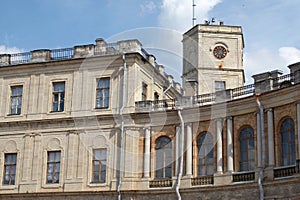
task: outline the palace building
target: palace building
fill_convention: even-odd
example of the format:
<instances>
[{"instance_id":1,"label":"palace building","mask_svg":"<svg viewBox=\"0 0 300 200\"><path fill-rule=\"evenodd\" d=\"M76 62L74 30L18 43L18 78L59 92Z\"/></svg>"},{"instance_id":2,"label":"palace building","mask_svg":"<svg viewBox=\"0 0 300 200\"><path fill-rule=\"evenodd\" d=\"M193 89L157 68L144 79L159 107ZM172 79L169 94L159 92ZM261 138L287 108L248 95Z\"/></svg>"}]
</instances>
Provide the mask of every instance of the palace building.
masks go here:
<instances>
[{"instance_id":1,"label":"palace building","mask_svg":"<svg viewBox=\"0 0 300 200\"><path fill-rule=\"evenodd\" d=\"M222 23L218 25L197 25L183 34L183 59L182 84L174 81L173 76L164 72L164 66L157 63L154 55L149 54L138 40L125 40L110 44L101 39L97 39L95 44L76 46L70 48L49 50L43 49L22 53L0 55L0 199L91 199L236 199L240 198L253 199L298 199L300 194L300 62L288 66L291 73L284 75L278 70L253 75L253 84L245 85L243 58L244 39L241 26L227 26Z\"/></svg>"}]
</instances>

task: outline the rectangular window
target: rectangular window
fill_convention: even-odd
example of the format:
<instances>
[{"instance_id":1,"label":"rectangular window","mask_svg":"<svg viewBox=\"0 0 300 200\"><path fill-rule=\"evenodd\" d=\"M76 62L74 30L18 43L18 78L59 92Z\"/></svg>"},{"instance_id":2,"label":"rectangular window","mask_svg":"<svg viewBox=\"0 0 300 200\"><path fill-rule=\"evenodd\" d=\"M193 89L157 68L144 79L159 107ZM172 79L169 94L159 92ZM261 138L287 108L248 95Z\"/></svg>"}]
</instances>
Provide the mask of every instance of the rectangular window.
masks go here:
<instances>
[{"instance_id":1,"label":"rectangular window","mask_svg":"<svg viewBox=\"0 0 300 200\"><path fill-rule=\"evenodd\" d=\"M146 101L147 99L147 86L148 88L147 84L143 83L142 84L142 101Z\"/></svg>"},{"instance_id":2,"label":"rectangular window","mask_svg":"<svg viewBox=\"0 0 300 200\"><path fill-rule=\"evenodd\" d=\"M13 115L19 115L21 114L22 100L23 86L12 86L11 89L11 99L10 114Z\"/></svg>"},{"instance_id":3,"label":"rectangular window","mask_svg":"<svg viewBox=\"0 0 300 200\"><path fill-rule=\"evenodd\" d=\"M226 89L226 85L225 81L215 81L215 91L222 91Z\"/></svg>"},{"instance_id":4,"label":"rectangular window","mask_svg":"<svg viewBox=\"0 0 300 200\"><path fill-rule=\"evenodd\" d=\"M60 170L61 152L59 151L50 151L49 153L48 151L47 166L47 182L48 184L52 184L59 183Z\"/></svg>"},{"instance_id":5,"label":"rectangular window","mask_svg":"<svg viewBox=\"0 0 300 200\"><path fill-rule=\"evenodd\" d=\"M55 112L60 112L64 111L64 107L65 91L65 82L54 82L53 85L53 102L52 111Z\"/></svg>"},{"instance_id":6,"label":"rectangular window","mask_svg":"<svg viewBox=\"0 0 300 200\"><path fill-rule=\"evenodd\" d=\"M5 159L4 164L4 172L3 181L3 185L15 185L16 170L17 158L17 153L8 153L4 155Z\"/></svg>"},{"instance_id":7,"label":"rectangular window","mask_svg":"<svg viewBox=\"0 0 300 200\"><path fill-rule=\"evenodd\" d=\"M106 170L107 154L107 150L105 149L94 149L93 152L93 159L92 163L93 169L93 173L92 182L95 183L105 183L106 181Z\"/></svg>"},{"instance_id":8,"label":"rectangular window","mask_svg":"<svg viewBox=\"0 0 300 200\"><path fill-rule=\"evenodd\" d=\"M109 106L110 94L110 78L100 78L102 79L97 79L96 97L96 108L108 108Z\"/></svg>"}]
</instances>

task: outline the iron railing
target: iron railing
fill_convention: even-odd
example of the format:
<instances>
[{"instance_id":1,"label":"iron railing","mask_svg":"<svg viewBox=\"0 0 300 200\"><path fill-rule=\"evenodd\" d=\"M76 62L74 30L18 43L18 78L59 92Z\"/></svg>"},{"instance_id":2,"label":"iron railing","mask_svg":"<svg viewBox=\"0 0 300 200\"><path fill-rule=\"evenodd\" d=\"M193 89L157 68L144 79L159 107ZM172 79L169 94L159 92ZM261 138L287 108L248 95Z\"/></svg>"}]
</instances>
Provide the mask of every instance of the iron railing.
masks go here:
<instances>
[{"instance_id":1,"label":"iron railing","mask_svg":"<svg viewBox=\"0 0 300 200\"><path fill-rule=\"evenodd\" d=\"M293 74L285 74L287 75L283 75L279 77L272 79L273 83L273 88L280 88L292 85L294 82L294 78Z\"/></svg>"},{"instance_id":2,"label":"iron railing","mask_svg":"<svg viewBox=\"0 0 300 200\"><path fill-rule=\"evenodd\" d=\"M18 64L22 64L29 63L31 60L31 56L32 58L31 52L25 52L23 53L19 53L11 54L10 63L11 64L15 65Z\"/></svg>"},{"instance_id":3,"label":"iron railing","mask_svg":"<svg viewBox=\"0 0 300 200\"><path fill-rule=\"evenodd\" d=\"M255 90L254 84L249 84L251 85L248 85L240 87L233 89L232 90L232 97L234 98L248 95L252 95L254 94L254 90Z\"/></svg>"},{"instance_id":4,"label":"iron railing","mask_svg":"<svg viewBox=\"0 0 300 200\"><path fill-rule=\"evenodd\" d=\"M54 60L60 60L71 59L73 57L74 53L74 48L65 48L61 49L57 49L51 50L51 59Z\"/></svg>"},{"instance_id":5,"label":"iron railing","mask_svg":"<svg viewBox=\"0 0 300 200\"><path fill-rule=\"evenodd\" d=\"M173 101L170 106L165 106L166 108L170 108L174 109L177 107L189 107L207 105L220 102L229 101L234 99L238 99L250 96L255 94L255 84L251 84L240 87L226 90L222 91L218 91L214 93L210 93L193 96L187 96L179 98L175 100L167 100L168 101ZM293 74L288 74L271 80L273 81L270 90L276 90L294 84L294 78ZM158 103L156 107L151 105L157 104L152 101L148 100L144 102L142 101L136 102L136 110L143 110L143 108L154 111L164 107ZM159 100L162 102L166 100Z\"/></svg>"}]
</instances>

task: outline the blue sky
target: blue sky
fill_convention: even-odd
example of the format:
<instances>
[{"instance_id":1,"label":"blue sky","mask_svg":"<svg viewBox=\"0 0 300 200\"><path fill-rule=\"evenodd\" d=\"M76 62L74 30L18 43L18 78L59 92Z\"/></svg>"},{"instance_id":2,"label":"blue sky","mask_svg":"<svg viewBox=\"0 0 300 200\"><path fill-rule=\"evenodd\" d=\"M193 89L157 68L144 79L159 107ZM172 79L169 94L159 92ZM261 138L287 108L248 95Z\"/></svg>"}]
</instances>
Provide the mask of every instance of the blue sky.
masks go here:
<instances>
[{"instance_id":1,"label":"blue sky","mask_svg":"<svg viewBox=\"0 0 300 200\"><path fill-rule=\"evenodd\" d=\"M156 56L158 62L164 64L169 72L179 79L181 71L181 35L192 27L192 0L80 0L0 0L0 53L26 51L45 48L50 49L69 47L81 44L94 43L95 39L100 37L110 42L122 39L130 39L135 38L139 39L145 48ZM296 62L300 61L300 39L299 35L300 23L299 0L195 0L196 5L195 10L198 24L207 19L214 17L218 20L224 21L226 25L241 25L243 29L245 42L244 56L244 64L247 82L252 83L251 75L270 70L279 69L288 74L287 65Z\"/></svg>"}]
</instances>

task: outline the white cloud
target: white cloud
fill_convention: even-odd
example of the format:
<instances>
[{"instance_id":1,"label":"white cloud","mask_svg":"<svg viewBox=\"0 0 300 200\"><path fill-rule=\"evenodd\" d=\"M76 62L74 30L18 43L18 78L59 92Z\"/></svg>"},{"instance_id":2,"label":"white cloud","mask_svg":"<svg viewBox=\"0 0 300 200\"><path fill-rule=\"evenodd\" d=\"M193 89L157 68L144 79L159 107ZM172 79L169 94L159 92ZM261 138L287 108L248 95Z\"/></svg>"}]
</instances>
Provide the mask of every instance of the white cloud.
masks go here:
<instances>
[{"instance_id":1,"label":"white cloud","mask_svg":"<svg viewBox=\"0 0 300 200\"><path fill-rule=\"evenodd\" d=\"M284 59L287 65L295 63L300 61L300 50L294 47L282 47L278 50L279 52L280 57Z\"/></svg>"},{"instance_id":2,"label":"white cloud","mask_svg":"<svg viewBox=\"0 0 300 200\"><path fill-rule=\"evenodd\" d=\"M4 45L0 45L0 54L5 54L5 53L9 54L18 53L22 52L23 50L16 47L7 47Z\"/></svg>"},{"instance_id":3,"label":"white cloud","mask_svg":"<svg viewBox=\"0 0 300 200\"><path fill-rule=\"evenodd\" d=\"M191 28L193 15L192 17L192 1L180 0L163 0L163 2L161 8L161 12L159 16L159 23L161 26L177 30L181 32L186 31L190 28ZM195 8L195 15L197 19L197 21L202 23L203 19L208 19L208 12L215 6L223 0L195 0L196 7Z\"/></svg>"},{"instance_id":4,"label":"white cloud","mask_svg":"<svg viewBox=\"0 0 300 200\"><path fill-rule=\"evenodd\" d=\"M154 11L157 7L157 5L152 1L146 1L145 3L140 5L141 11L143 13L150 13Z\"/></svg>"},{"instance_id":5,"label":"white cloud","mask_svg":"<svg viewBox=\"0 0 300 200\"><path fill-rule=\"evenodd\" d=\"M272 50L267 48L263 48L258 50L245 53L244 60L244 66L246 79L246 83L253 83L253 79L250 77L253 75L270 71L276 70L276 69L280 70L285 74L289 73L289 69L287 67L288 63L287 60L290 55L286 54L286 58L283 58L278 51L279 50Z\"/></svg>"}]
</instances>

